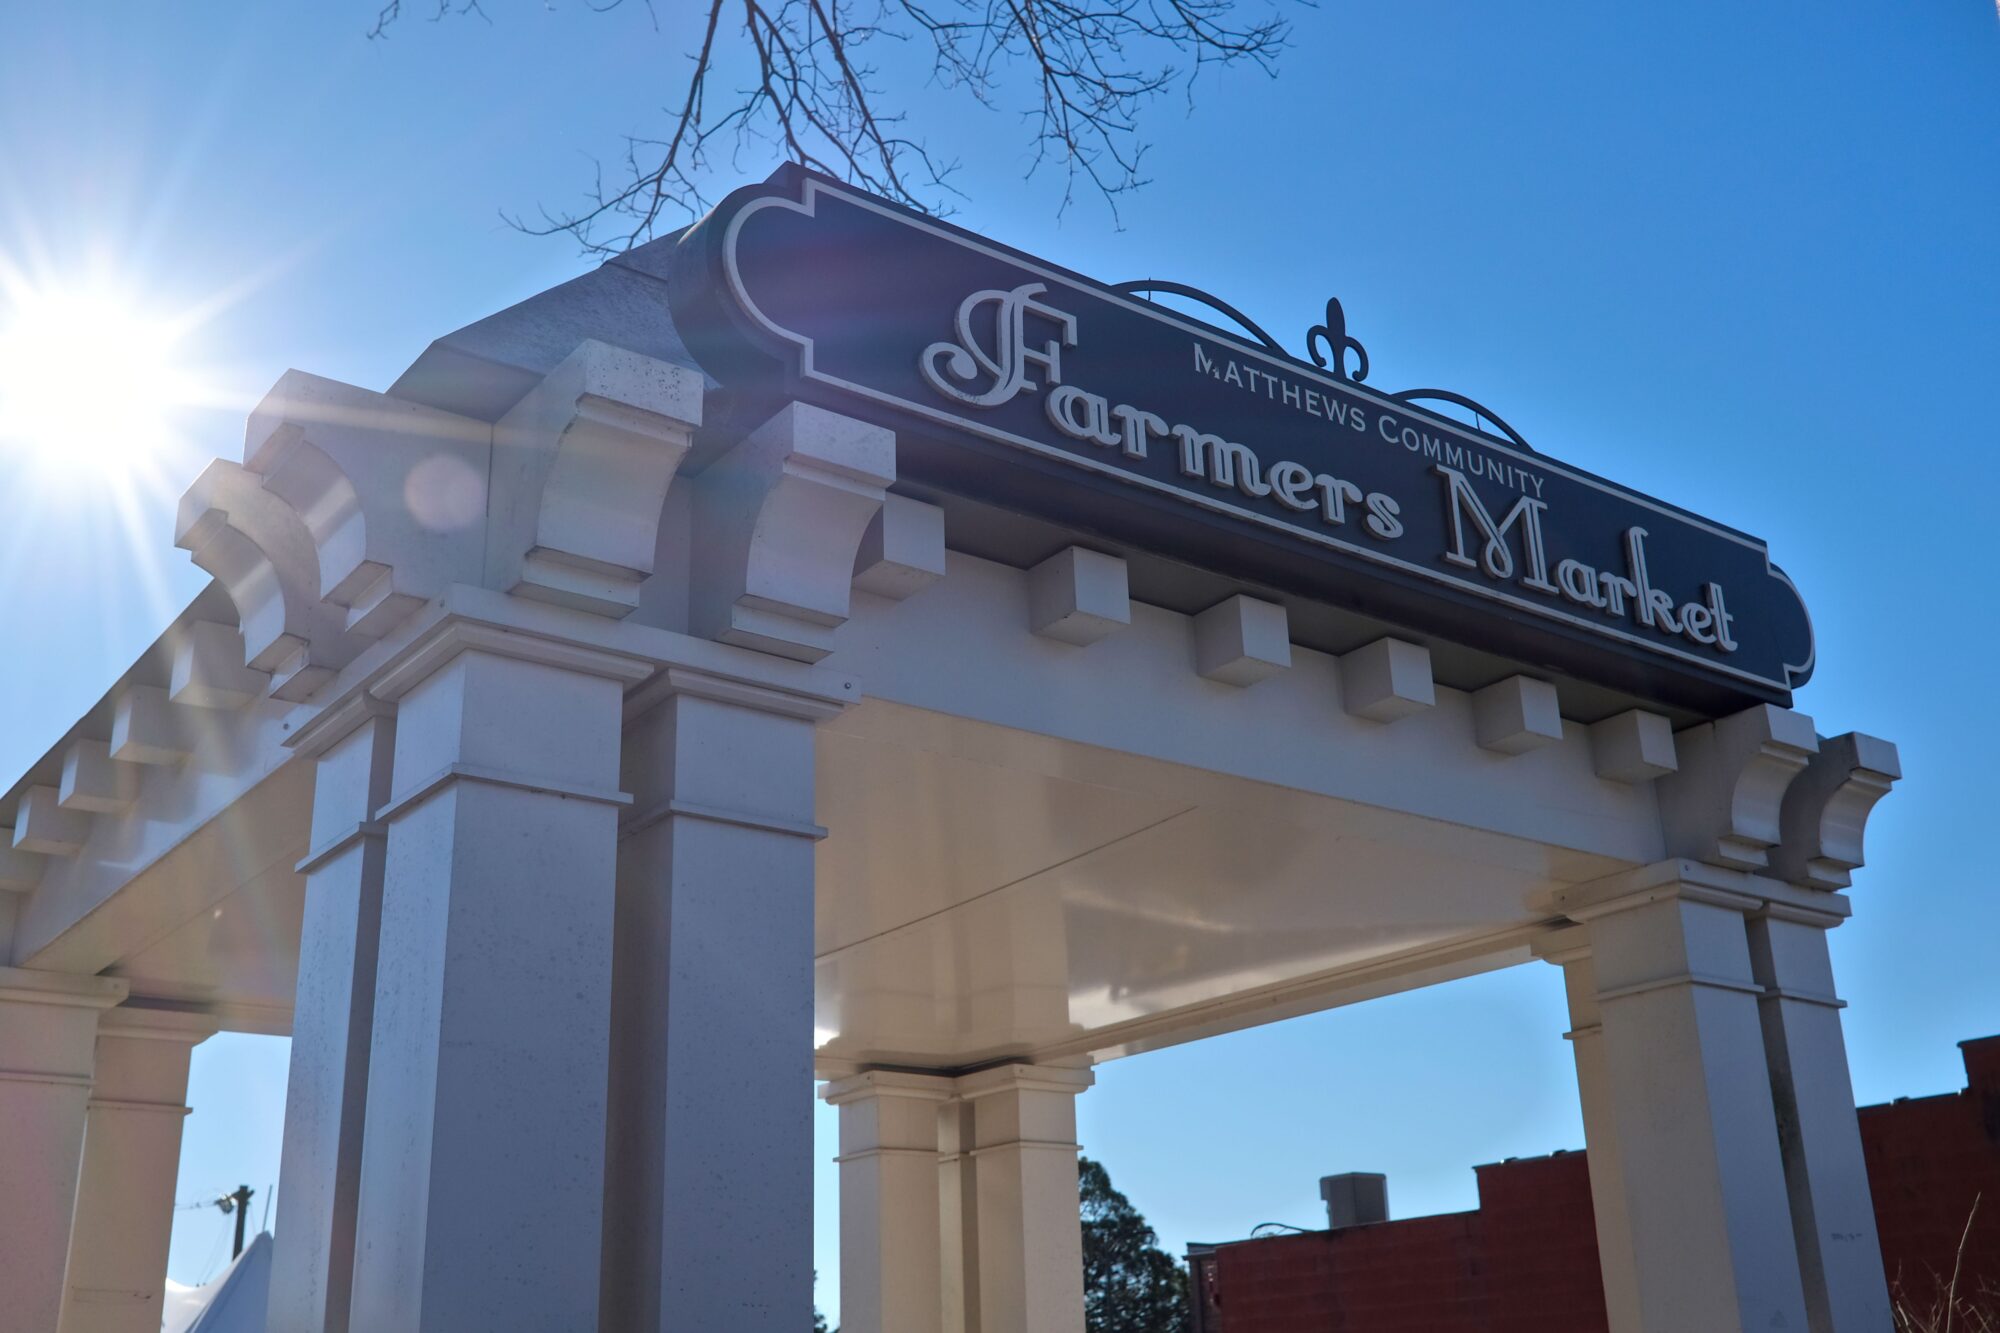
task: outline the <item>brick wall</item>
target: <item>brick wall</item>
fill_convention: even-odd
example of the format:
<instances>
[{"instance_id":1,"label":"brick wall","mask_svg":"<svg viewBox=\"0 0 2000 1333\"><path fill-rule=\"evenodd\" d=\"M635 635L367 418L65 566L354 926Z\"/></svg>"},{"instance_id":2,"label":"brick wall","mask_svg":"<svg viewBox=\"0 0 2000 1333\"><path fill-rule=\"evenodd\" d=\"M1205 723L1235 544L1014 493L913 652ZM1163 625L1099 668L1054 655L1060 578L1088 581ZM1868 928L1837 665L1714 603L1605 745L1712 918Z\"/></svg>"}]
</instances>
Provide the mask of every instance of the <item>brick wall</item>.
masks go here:
<instances>
[{"instance_id":1,"label":"brick wall","mask_svg":"<svg viewBox=\"0 0 2000 1333\"><path fill-rule=\"evenodd\" d=\"M1474 1211L1223 1244L1201 1265L1197 1283L1207 1316L1203 1333L1604 1333L1606 1326L1585 1154L1577 1152L1476 1167L1480 1207ZM1860 1109L1860 1126L1887 1271L1899 1299L1917 1311L1929 1310L1949 1277L1969 1215L1975 1217L1958 1277L1958 1292L2000 1291L2000 1035L1961 1044L1969 1084L1963 1092Z\"/></svg>"},{"instance_id":2,"label":"brick wall","mask_svg":"<svg viewBox=\"0 0 2000 1333\"><path fill-rule=\"evenodd\" d=\"M1898 1297L1918 1313L1930 1310L1949 1281L1964 1237L1963 1264L1958 1276L1958 1293L2000 1292L2000 1036L1961 1043L1969 1084L1963 1092L1861 1108L1859 1118L1886 1271Z\"/></svg>"},{"instance_id":3,"label":"brick wall","mask_svg":"<svg viewBox=\"0 0 2000 1333\"><path fill-rule=\"evenodd\" d=\"M1555 1330L1601 1333L1606 1328L1591 1218L1586 1160L1579 1152L1477 1168L1481 1208L1473 1211L1241 1242L1217 1248L1213 1270L1212 1308L1221 1319L1205 1333L1551 1333Z\"/></svg>"}]
</instances>

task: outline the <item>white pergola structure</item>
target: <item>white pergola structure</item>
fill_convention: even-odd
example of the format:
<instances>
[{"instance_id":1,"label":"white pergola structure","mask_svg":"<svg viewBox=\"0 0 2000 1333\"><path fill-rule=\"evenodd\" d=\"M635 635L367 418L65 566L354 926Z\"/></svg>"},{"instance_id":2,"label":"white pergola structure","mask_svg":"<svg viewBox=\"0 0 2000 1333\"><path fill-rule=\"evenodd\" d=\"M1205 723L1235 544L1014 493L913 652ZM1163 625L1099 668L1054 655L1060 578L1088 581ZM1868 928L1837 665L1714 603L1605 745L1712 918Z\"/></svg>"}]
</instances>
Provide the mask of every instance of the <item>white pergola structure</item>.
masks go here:
<instances>
[{"instance_id":1,"label":"white pergola structure","mask_svg":"<svg viewBox=\"0 0 2000 1333\"><path fill-rule=\"evenodd\" d=\"M1565 973L1611 1327L1622 1332L1887 1329L1889 1316L1827 951L1871 807L1899 774L1894 747L1766 703L1714 717L1649 702L944 491L899 481L895 432L800 401L735 436L701 429L713 396L662 299L668 239L437 341L386 394L289 372L250 419L241 462L215 461L183 498L176 541L214 580L0 803L0 1322L27 1332L144 1333L157 1329L190 1046L218 1029L292 1036L270 1325L275 1333L606 1330L791 1333L811 1306L809 1079L840 1109L843 1324L848 1333L1081 1333L1074 1105L1096 1062L1539 958Z\"/></svg>"}]
</instances>

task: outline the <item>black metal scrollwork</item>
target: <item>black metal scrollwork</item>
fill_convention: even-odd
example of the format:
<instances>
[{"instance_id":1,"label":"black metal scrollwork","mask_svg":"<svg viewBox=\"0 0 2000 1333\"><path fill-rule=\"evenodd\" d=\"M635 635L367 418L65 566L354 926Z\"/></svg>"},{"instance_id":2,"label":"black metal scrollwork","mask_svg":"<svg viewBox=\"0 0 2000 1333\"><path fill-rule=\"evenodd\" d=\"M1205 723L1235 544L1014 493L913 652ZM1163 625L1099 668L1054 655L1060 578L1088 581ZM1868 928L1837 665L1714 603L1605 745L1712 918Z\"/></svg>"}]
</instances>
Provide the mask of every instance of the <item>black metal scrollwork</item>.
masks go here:
<instances>
[{"instance_id":1,"label":"black metal scrollwork","mask_svg":"<svg viewBox=\"0 0 2000 1333\"><path fill-rule=\"evenodd\" d=\"M1371 363L1364 345L1348 332L1343 306L1337 298L1328 298L1323 323L1312 326L1306 334L1306 350L1313 365L1344 381L1359 383L1367 379ZM1111 289L1119 294L1141 296L1159 292L1188 298L1221 314L1254 337L1265 349L1288 360L1299 361L1254 321L1226 302L1191 285L1150 279L1114 285ZM1446 402L1470 410L1479 418L1491 422L1506 439L1525 451L1535 452L1522 435L1497 414L1471 397L1444 389L1419 388L1386 395L1396 401L1418 405L1422 401ZM1347 353L1354 352L1355 366L1349 374Z\"/></svg>"}]
</instances>

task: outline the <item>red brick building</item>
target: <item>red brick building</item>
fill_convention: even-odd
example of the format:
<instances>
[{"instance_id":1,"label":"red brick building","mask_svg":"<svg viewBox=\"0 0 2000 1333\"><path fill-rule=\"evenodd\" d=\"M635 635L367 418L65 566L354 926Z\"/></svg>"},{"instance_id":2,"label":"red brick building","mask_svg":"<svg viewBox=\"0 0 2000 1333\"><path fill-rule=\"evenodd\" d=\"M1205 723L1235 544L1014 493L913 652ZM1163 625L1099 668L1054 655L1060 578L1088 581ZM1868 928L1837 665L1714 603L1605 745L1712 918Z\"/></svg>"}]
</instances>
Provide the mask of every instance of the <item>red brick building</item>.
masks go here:
<instances>
[{"instance_id":1,"label":"red brick building","mask_svg":"<svg viewBox=\"0 0 2000 1333\"><path fill-rule=\"evenodd\" d=\"M1476 1167L1480 1207L1472 1211L1191 1247L1197 1333L1603 1333L1606 1327L1585 1152L1573 1152ZM1968 1083L1964 1091L1861 1108L1859 1119L1886 1270L1898 1303L1923 1312L1939 1300L1965 1236L1959 1295L1991 1290L2000 1305L2000 1035L1961 1043Z\"/></svg>"}]
</instances>

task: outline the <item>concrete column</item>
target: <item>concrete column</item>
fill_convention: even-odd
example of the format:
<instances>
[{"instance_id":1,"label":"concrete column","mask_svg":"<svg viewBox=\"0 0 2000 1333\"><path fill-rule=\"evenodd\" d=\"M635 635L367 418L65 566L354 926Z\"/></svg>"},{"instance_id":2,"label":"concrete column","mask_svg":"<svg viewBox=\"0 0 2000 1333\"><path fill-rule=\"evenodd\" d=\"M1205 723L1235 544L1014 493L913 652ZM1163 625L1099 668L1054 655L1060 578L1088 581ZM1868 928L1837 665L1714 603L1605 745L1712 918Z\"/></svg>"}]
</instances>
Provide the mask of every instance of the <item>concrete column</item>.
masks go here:
<instances>
[{"instance_id":1,"label":"concrete column","mask_svg":"<svg viewBox=\"0 0 2000 1333\"><path fill-rule=\"evenodd\" d=\"M942 1316L939 1144L939 1107L954 1093L951 1079L886 1071L866 1071L826 1086L821 1095L840 1111L841 1326L845 1333L937 1333Z\"/></svg>"},{"instance_id":2,"label":"concrete column","mask_svg":"<svg viewBox=\"0 0 2000 1333\"><path fill-rule=\"evenodd\" d=\"M393 762L394 794L378 815L388 829L349 1327L375 1333L457 1330L530 1333L598 1328L616 818L627 799L616 789L623 688L650 673L646 664L582 645L454 622L376 680L372 692L398 706Z\"/></svg>"},{"instance_id":3,"label":"concrete column","mask_svg":"<svg viewBox=\"0 0 2000 1333\"><path fill-rule=\"evenodd\" d=\"M971 1104L953 1099L938 1110L939 1182L941 1246L940 1263L942 1306L941 1333L978 1333L978 1242L973 1113Z\"/></svg>"},{"instance_id":4,"label":"concrete column","mask_svg":"<svg viewBox=\"0 0 2000 1333\"><path fill-rule=\"evenodd\" d=\"M10 1327L45 1331L58 1326L77 1189L100 1013L125 999L125 982L0 966L0 1272L0 1309Z\"/></svg>"},{"instance_id":5,"label":"concrete column","mask_svg":"<svg viewBox=\"0 0 2000 1333\"><path fill-rule=\"evenodd\" d=\"M317 759L309 854L298 866L306 878L287 1096L268 1320L271 1333L347 1333L349 1316L386 852L385 828L374 816L390 799L395 729L391 707L359 693L302 730L296 749Z\"/></svg>"},{"instance_id":6,"label":"concrete column","mask_svg":"<svg viewBox=\"0 0 2000 1333\"><path fill-rule=\"evenodd\" d=\"M1596 1236L1610 1333L1643 1333L1623 1162L1617 1143L1617 1130L1594 970L1584 926L1559 931L1536 946L1537 955L1562 968L1571 1024L1566 1037L1571 1042L1583 1118L1589 1138L1588 1160Z\"/></svg>"},{"instance_id":7,"label":"concrete column","mask_svg":"<svg viewBox=\"0 0 2000 1333\"><path fill-rule=\"evenodd\" d=\"M1078 1187L1075 1098L1095 1081L1087 1069L1012 1064L981 1071L956 1079L958 1095L973 1107L974 1201L977 1232L977 1308L979 1333L1084 1333L1084 1303Z\"/></svg>"},{"instance_id":8,"label":"concrete column","mask_svg":"<svg viewBox=\"0 0 2000 1333\"><path fill-rule=\"evenodd\" d=\"M1752 975L1744 913L1758 902L1745 892L1750 877L1689 861L1670 861L1563 892L1558 909L1586 926L1602 1029L1604 1102L1586 1128L1590 1154L1616 1158L1635 1266L1639 1327L1650 1333L1745 1333L1807 1326L1758 1009L1761 989ZM1611 1133L1600 1147L1607 1110Z\"/></svg>"},{"instance_id":9,"label":"concrete column","mask_svg":"<svg viewBox=\"0 0 2000 1333\"><path fill-rule=\"evenodd\" d=\"M1765 987L1760 1007L1767 1058L1808 1315L1813 1333L1859 1333L1889 1328L1891 1312L1839 1015L1825 932L1845 915L1845 900L1814 891L1790 890L1798 905L1772 901L1748 921L1753 975Z\"/></svg>"},{"instance_id":10,"label":"concrete column","mask_svg":"<svg viewBox=\"0 0 2000 1333\"><path fill-rule=\"evenodd\" d=\"M811 1155L814 874L814 723L839 705L743 681L677 668L668 673L665 696L630 722L624 741L624 782L635 796L619 850L611 1147L606 1192L604 1299L607 1328L685 1333L790 1333L811 1310Z\"/></svg>"},{"instance_id":11,"label":"concrete column","mask_svg":"<svg viewBox=\"0 0 2000 1333\"><path fill-rule=\"evenodd\" d=\"M211 1023L179 1014L119 1007L102 1015L96 1044L95 1084L90 1098L59 1333L159 1333L174 1212L191 1049L214 1031Z\"/></svg>"}]
</instances>

